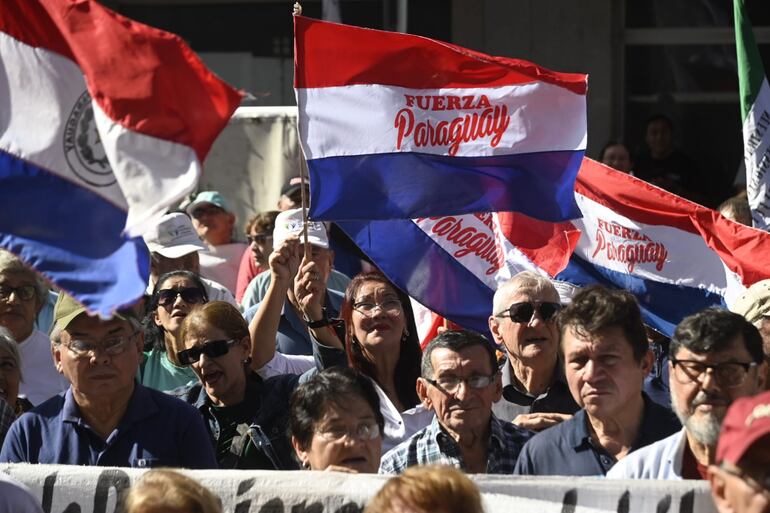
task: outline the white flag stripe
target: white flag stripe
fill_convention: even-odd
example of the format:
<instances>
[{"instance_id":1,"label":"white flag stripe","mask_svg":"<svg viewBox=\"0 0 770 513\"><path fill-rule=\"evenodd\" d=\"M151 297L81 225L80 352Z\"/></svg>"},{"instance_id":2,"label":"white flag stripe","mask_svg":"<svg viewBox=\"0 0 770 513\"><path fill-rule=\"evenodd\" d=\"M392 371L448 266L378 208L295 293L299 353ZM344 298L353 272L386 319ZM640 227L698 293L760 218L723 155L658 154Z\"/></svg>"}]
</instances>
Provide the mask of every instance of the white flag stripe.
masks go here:
<instances>
[{"instance_id":1,"label":"white flag stripe","mask_svg":"<svg viewBox=\"0 0 770 513\"><path fill-rule=\"evenodd\" d=\"M81 107L91 107L90 98L82 96L86 93L86 85L80 68L73 62L53 52L38 48L32 48L0 31L0 55L4 56L0 70L0 95L10 99L11 110L0 110L0 149L89 189L125 210L128 206L116 181L105 175L94 174L93 180L76 175L75 169L82 170L78 156L79 138L88 138L86 142L91 143L97 134L81 128L88 123L87 114ZM108 170L110 165L102 166L102 155L93 154L95 164L91 168L97 171Z\"/></svg>"},{"instance_id":2,"label":"white flag stripe","mask_svg":"<svg viewBox=\"0 0 770 513\"><path fill-rule=\"evenodd\" d=\"M540 82L519 85L468 89L457 88L421 90L375 84L305 89L297 89L297 99L300 106L300 132L307 159L398 152L415 152L442 155L449 154L448 144L420 145L415 138L419 130L438 130L439 123L449 123L458 118L463 122L466 116L481 117L485 111L504 107L508 125L494 147L490 143L494 136L490 135L459 143L455 156L489 156L585 149L587 138L585 111L585 97L558 86ZM405 126L399 149L399 120L407 122L412 115L411 134ZM489 124L490 118L476 120ZM556 112L551 116L544 116L543 112ZM449 107L460 105L459 109Z\"/></svg>"},{"instance_id":3,"label":"white flag stripe","mask_svg":"<svg viewBox=\"0 0 770 513\"><path fill-rule=\"evenodd\" d=\"M768 197L770 178L770 89L766 77L743 124L744 156L746 170L748 199L755 227L767 230L770 226L770 197Z\"/></svg>"}]
</instances>

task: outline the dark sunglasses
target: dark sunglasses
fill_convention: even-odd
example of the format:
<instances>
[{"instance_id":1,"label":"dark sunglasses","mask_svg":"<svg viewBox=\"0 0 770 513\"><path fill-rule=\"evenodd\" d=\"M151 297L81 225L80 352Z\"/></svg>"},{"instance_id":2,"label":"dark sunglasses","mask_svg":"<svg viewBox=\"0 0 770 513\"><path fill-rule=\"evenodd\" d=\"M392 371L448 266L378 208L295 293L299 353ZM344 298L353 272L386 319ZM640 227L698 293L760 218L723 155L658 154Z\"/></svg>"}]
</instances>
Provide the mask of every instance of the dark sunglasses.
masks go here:
<instances>
[{"instance_id":1,"label":"dark sunglasses","mask_svg":"<svg viewBox=\"0 0 770 513\"><path fill-rule=\"evenodd\" d=\"M189 287L191 288L171 289L164 289L157 292L158 301L158 305L164 307L172 305L176 300L177 296L181 296L183 301L189 304L196 304L204 301L204 297L203 293L200 289Z\"/></svg>"},{"instance_id":2,"label":"dark sunglasses","mask_svg":"<svg viewBox=\"0 0 770 513\"><path fill-rule=\"evenodd\" d=\"M507 310L497 314L497 317L509 317L513 322L522 323L529 323L533 317L536 310L544 322L551 320L554 316L562 307L560 303L547 302L535 303L531 302L513 303Z\"/></svg>"},{"instance_id":3,"label":"dark sunglasses","mask_svg":"<svg viewBox=\"0 0 770 513\"><path fill-rule=\"evenodd\" d=\"M228 353L231 346L237 343L237 340L213 340L199 346L177 352L177 357L180 364L184 366L189 366L198 361L203 353L208 357L213 358L219 357Z\"/></svg>"},{"instance_id":4,"label":"dark sunglasses","mask_svg":"<svg viewBox=\"0 0 770 513\"><path fill-rule=\"evenodd\" d=\"M247 235L246 237L249 243L265 244L268 240L272 240L272 235L260 234L255 235Z\"/></svg>"}]
</instances>

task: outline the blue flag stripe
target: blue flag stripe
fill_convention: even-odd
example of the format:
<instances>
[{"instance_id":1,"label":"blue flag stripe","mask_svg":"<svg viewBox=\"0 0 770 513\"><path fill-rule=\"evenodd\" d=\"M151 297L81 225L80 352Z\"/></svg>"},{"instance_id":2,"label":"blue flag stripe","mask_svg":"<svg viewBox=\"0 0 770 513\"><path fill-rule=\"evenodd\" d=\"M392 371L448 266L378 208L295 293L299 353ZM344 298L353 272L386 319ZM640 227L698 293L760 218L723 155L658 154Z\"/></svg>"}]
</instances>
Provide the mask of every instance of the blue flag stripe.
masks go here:
<instances>
[{"instance_id":1,"label":"blue flag stripe","mask_svg":"<svg viewBox=\"0 0 770 513\"><path fill-rule=\"evenodd\" d=\"M27 263L66 291L78 290L78 298L88 307L106 316L111 312L98 309L103 305L122 304L141 295L147 283L149 272L149 254L141 238L128 239L120 235L126 220L126 212L96 194L56 175L0 150L0 203L2 210L0 217L0 246L18 255Z\"/></svg>"},{"instance_id":2,"label":"blue flag stripe","mask_svg":"<svg viewBox=\"0 0 770 513\"><path fill-rule=\"evenodd\" d=\"M581 217L574 198L574 182L584 154L584 150L574 151L560 151L484 157L452 157L408 152L321 158L307 161L312 185L309 217L318 220L399 219L495 211L518 211L535 218L554 222Z\"/></svg>"}]
</instances>

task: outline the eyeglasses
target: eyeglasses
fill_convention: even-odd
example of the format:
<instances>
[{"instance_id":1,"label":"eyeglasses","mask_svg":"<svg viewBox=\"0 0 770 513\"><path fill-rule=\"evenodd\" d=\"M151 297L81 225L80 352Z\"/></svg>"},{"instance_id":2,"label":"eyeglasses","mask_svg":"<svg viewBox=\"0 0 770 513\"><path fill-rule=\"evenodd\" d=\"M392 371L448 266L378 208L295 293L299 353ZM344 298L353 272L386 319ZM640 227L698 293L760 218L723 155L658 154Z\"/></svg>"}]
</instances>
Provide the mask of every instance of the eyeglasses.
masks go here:
<instances>
[{"instance_id":1,"label":"eyeglasses","mask_svg":"<svg viewBox=\"0 0 770 513\"><path fill-rule=\"evenodd\" d=\"M381 312L389 315L396 316L400 314L402 310L402 305L400 300L396 299L390 299L381 303L363 302L354 303L353 308L355 310L367 317L373 317L375 310L379 308Z\"/></svg>"},{"instance_id":2,"label":"eyeglasses","mask_svg":"<svg viewBox=\"0 0 770 513\"><path fill-rule=\"evenodd\" d=\"M219 213L223 213L226 211L220 207L213 205L208 205L195 208L191 213L191 216L196 219L197 219L206 215L215 215Z\"/></svg>"},{"instance_id":3,"label":"eyeglasses","mask_svg":"<svg viewBox=\"0 0 770 513\"><path fill-rule=\"evenodd\" d=\"M23 301L29 301L35 297L35 286L31 285L23 285L19 287L12 287L4 285L0 285L0 299L5 301L10 300L11 294L14 294Z\"/></svg>"},{"instance_id":4,"label":"eyeglasses","mask_svg":"<svg viewBox=\"0 0 770 513\"><path fill-rule=\"evenodd\" d=\"M246 237L249 243L251 244L255 243L261 245L265 244L269 239L271 242L273 238L272 235L266 234L258 234L256 235L247 235Z\"/></svg>"},{"instance_id":5,"label":"eyeglasses","mask_svg":"<svg viewBox=\"0 0 770 513\"><path fill-rule=\"evenodd\" d=\"M461 383L465 383L469 388L477 390L482 389L494 382L498 374L496 372L490 375L475 375L468 378L460 378L456 376L446 375L448 376L442 376L435 380L424 378L430 384L447 394L455 394L459 389Z\"/></svg>"},{"instance_id":6,"label":"eyeglasses","mask_svg":"<svg viewBox=\"0 0 770 513\"><path fill-rule=\"evenodd\" d=\"M740 386L745 382L750 370L758 365L756 362L725 362L717 364L707 364L701 361L689 360L680 360L673 358L669 358L675 370L674 375L678 382L682 384L688 384L694 382L702 383L706 373L710 370L713 376L722 386L730 388Z\"/></svg>"},{"instance_id":7,"label":"eyeglasses","mask_svg":"<svg viewBox=\"0 0 770 513\"><path fill-rule=\"evenodd\" d=\"M350 439L354 438L365 441L373 440L381 436L380 426L376 423L362 423L357 425L354 430L341 426L335 426L321 430L315 432L322 438L330 442L335 442L341 440L346 436Z\"/></svg>"},{"instance_id":8,"label":"eyeglasses","mask_svg":"<svg viewBox=\"0 0 770 513\"><path fill-rule=\"evenodd\" d=\"M189 366L198 361L203 353L210 358L215 358L220 357L228 353L231 347L239 341L235 340L213 340L199 346L177 352L177 356L179 363L183 366Z\"/></svg>"},{"instance_id":9,"label":"eyeglasses","mask_svg":"<svg viewBox=\"0 0 770 513\"><path fill-rule=\"evenodd\" d=\"M495 315L498 317L509 317L513 322L522 323L530 323L536 311L544 321L550 321L558 311L562 309L562 304L551 302L522 302L513 304L507 309Z\"/></svg>"},{"instance_id":10,"label":"eyeglasses","mask_svg":"<svg viewBox=\"0 0 770 513\"><path fill-rule=\"evenodd\" d=\"M111 336L103 340L101 344L92 344L82 340L72 339L65 345L76 358L82 358L93 355L96 355L97 351L101 351L110 356L117 356L123 353L127 348L131 340L141 332L136 330L133 334L123 335Z\"/></svg>"},{"instance_id":11,"label":"eyeglasses","mask_svg":"<svg viewBox=\"0 0 770 513\"><path fill-rule=\"evenodd\" d=\"M171 305L175 302L177 297L180 295L183 301L189 304L195 304L204 302L204 298L203 293L199 288L192 288L169 289L165 289L157 291L158 304L159 306L166 307Z\"/></svg>"},{"instance_id":12,"label":"eyeglasses","mask_svg":"<svg viewBox=\"0 0 770 513\"><path fill-rule=\"evenodd\" d=\"M770 474L765 473L764 475L758 476L754 476L743 470L738 468L730 468L723 464L719 467L729 474L730 474L741 479L749 485L753 489L760 492L770 492Z\"/></svg>"}]
</instances>

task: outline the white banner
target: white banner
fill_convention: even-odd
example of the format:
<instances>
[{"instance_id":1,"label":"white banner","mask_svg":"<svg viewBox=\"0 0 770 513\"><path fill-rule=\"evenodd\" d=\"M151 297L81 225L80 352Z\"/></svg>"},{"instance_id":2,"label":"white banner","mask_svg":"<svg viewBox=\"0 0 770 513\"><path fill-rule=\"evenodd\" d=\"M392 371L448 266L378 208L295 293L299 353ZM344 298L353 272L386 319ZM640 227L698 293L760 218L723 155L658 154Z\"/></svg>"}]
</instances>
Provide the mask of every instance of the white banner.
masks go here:
<instances>
[{"instance_id":1,"label":"white banner","mask_svg":"<svg viewBox=\"0 0 770 513\"><path fill-rule=\"evenodd\" d=\"M707 483L702 481L608 480L596 478L529 477L470 475L482 492L486 513L536 512L541 513L619 513L642 512L673 513L716 513ZM368 499L376 493L386 480L387 476L369 475L354 475L332 472L295 471L291 472L259 471L210 470L183 472L200 481L221 498L224 512L236 513L360 513ZM116 513L119 498L144 471L137 469L49 465L3 464L0 470L28 486L40 501L45 513Z\"/></svg>"}]
</instances>

